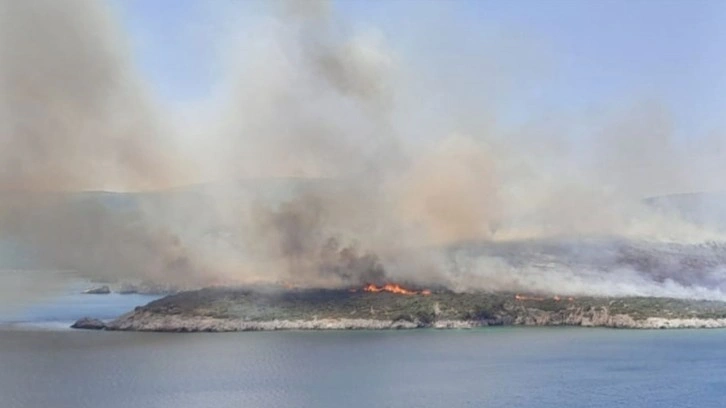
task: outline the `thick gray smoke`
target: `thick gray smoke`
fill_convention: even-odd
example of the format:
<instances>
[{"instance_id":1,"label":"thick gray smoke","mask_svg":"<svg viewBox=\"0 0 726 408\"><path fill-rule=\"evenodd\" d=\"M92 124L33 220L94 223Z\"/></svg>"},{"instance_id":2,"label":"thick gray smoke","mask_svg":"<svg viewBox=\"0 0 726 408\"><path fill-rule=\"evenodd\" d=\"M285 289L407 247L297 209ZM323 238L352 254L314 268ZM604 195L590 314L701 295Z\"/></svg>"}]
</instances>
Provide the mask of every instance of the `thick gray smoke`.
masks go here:
<instances>
[{"instance_id":1,"label":"thick gray smoke","mask_svg":"<svg viewBox=\"0 0 726 408\"><path fill-rule=\"evenodd\" d=\"M443 285L456 289L557 291L563 294L637 294L722 298L724 254L720 230L687 218L673 206L644 204L644 196L720 188L709 175L721 158L710 149L688 150L674 142L668 110L657 104L632 104L625 114L586 119L588 134L572 144L564 136L568 120L509 129L496 124L497 103L518 85L544 79L535 62L529 73L507 47L484 41L474 49L457 41L468 36L442 17L409 29L420 44L405 51L375 28L355 28L337 15L335 5L322 1L298 1L244 8L247 13L216 38L225 70L211 96L181 113L159 105L137 71L112 12L95 1L0 1L0 191L0 233L4 244L22 249L8 252L4 263L64 270L100 281L149 281L186 286L282 281L297 285L339 286L391 280ZM426 49L428 40L450 54L448 59ZM522 45L522 60L533 59ZM124 191L120 193L93 193L88 190ZM210 184L191 184L199 180L216 180Z\"/></svg>"},{"instance_id":2,"label":"thick gray smoke","mask_svg":"<svg viewBox=\"0 0 726 408\"><path fill-rule=\"evenodd\" d=\"M0 30L1 131L3 135L0 151L0 186L4 190L26 190L59 191L90 189L105 189L158 188L171 181L170 145L164 143L164 126L129 58L129 52L107 10L99 2L87 1L58 2L47 0L20 2L3 0Z\"/></svg>"},{"instance_id":3,"label":"thick gray smoke","mask_svg":"<svg viewBox=\"0 0 726 408\"><path fill-rule=\"evenodd\" d=\"M166 131L165 120L136 73L129 52L108 9L96 1L57 2L50 0L23 2L9 0L0 2L0 165L0 189L2 196L0 223L5 245L11 241L25 249L25 258L33 258L37 267L72 270L94 279L112 279L116 277L164 279L168 269L185 278L192 274L193 266L175 234L154 223L142 210L113 209L83 197L80 191L92 189L139 190L165 187L183 177L182 164ZM4 264L13 263L9 258L19 254L5 255ZM50 279L51 274L45 277L33 275L35 280Z\"/></svg>"}]
</instances>

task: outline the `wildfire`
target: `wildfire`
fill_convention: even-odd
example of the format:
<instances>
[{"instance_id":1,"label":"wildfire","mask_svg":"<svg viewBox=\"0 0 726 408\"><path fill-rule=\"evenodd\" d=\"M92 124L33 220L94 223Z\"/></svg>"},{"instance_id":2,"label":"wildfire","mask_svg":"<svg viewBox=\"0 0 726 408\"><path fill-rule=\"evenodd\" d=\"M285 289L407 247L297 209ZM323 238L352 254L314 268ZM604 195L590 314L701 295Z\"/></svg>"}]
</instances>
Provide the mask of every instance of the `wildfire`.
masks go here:
<instances>
[{"instance_id":1,"label":"wildfire","mask_svg":"<svg viewBox=\"0 0 726 408\"><path fill-rule=\"evenodd\" d=\"M419 291L407 289L397 284L393 283L388 283L382 286L378 286L373 284L369 284L365 286L362 290L366 292L371 292L375 293L382 292L388 292L396 294L409 295L430 295L432 291L428 290L423 290Z\"/></svg>"}]
</instances>

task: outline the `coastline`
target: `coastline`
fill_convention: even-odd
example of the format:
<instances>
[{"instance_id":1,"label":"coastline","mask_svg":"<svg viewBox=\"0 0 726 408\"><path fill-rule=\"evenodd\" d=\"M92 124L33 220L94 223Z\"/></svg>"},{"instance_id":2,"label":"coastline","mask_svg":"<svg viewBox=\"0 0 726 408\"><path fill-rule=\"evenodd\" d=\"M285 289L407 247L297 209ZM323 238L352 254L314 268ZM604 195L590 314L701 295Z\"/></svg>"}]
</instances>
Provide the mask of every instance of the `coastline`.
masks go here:
<instances>
[{"instance_id":1,"label":"coastline","mask_svg":"<svg viewBox=\"0 0 726 408\"><path fill-rule=\"evenodd\" d=\"M585 319L565 321L537 320L524 318L506 322L479 320L438 320L426 323L420 321L360 319L332 319L328 318L309 320L281 320L253 321L231 318L218 318L206 316L186 316L157 314L143 311L124 315L106 324L103 329L113 331L189 332L228 332L251 331L308 330L322 331L327 330L372 330L453 329L470 329L493 326L566 327L576 327L647 330L666 329L711 329L726 328L726 319L676 318L671 319L655 317L638 320L626 315L612 315L600 320Z\"/></svg>"},{"instance_id":2,"label":"coastline","mask_svg":"<svg viewBox=\"0 0 726 408\"><path fill-rule=\"evenodd\" d=\"M86 317L77 321L72 328L118 331L209 332L300 330L386 330L430 328L435 329L467 329L491 326L542 326L597 327L620 329L685 329L726 328L726 302L664 298L632 297L606 298L592 297L563 299L559 297L533 296L505 293L456 293L448 291L404 295L391 293L373 293L357 291L328 289L261 290L246 288L209 288L170 295L141 306L112 320L102 320Z\"/></svg>"}]
</instances>

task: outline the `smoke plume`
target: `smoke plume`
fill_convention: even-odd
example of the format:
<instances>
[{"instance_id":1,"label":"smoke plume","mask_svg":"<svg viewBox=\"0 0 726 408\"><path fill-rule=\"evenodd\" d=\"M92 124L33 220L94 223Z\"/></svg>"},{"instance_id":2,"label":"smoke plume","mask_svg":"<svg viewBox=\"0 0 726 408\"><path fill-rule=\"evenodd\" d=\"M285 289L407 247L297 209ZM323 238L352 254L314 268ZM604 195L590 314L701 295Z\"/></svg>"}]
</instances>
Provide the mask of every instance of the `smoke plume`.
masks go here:
<instances>
[{"instance_id":1,"label":"smoke plume","mask_svg":"<svg viewBox=\"0 0 726 408\"><path fill-rule=\"evenodd\" d=\"M165 134L165 120L136 73L127 47L108 9L96 1L59 2L41 0L29 2L2 1L0 20L0 190L4 194L0 222L4 238L21 243L42 266L58 269L76 270L88 277L108 279L118 276L163 279L162 272L173 268L176 274L187 277L191 266L175 234L154 224L142 210L115 210L83 198L79 191L108 189L125 191L166 187L183 176L181 158L174 154L173 139Z\"/></svg>"},{"instance_id":2,"label":"smoke plume","mask_svg":"<svg viewBox=\"0 0 726 408\"><path fill-rule=\"evenodd\" d=\"M223 71L211 95L182 112L159 102L139 71L113 10L91 0L69 2L0 0L0 245L15 248L3 261L8 267L63 270L93 280L108 282L146 281L184 286L270 282L333 287L398 280L455 289L554 291L564 294L639 295L723 298L724 236L713 218L691 218L671 199L645 203L646 197L719 188L713 169L719 168L721 150L688 148L677 143L668 108L657 102L623 102L627 109L581 119L571 130L567 115L509 126L496 119L503 106L547 76L538 63L521 63L539 57L523 40L487 39L473 47L455 39L468 37L447 18L435 19L408 29L417 42L407 49L377 28L354 25L339 15L334 4L323 1L291 1L250 10L238 24L232 24L216 39ZM711 215L711 211L690 206L690 214Z\"/></svg>"}]
</instances>

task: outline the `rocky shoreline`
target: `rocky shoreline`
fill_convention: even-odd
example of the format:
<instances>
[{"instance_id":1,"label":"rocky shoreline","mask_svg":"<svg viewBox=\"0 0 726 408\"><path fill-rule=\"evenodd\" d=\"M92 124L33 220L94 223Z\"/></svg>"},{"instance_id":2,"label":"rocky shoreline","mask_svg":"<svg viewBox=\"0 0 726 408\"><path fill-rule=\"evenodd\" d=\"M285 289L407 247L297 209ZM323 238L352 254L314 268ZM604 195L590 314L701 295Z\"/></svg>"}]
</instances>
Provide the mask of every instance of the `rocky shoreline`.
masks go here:
<instances>
[{"instance_id":1,"label":"rocky shoreline","mask_svg":"<svg viewBox=\"0 0 726 408\"><path fill-rule=\"evenodd\" d=\"M249 331L310 330L386 330L430 328L435 329L470 329L491 326L545 326L598 327L622 329L685 329L726 328L726 319L679 319L649 318L642 320L635 320L626 315L611 316L602 321L586 319L562 322L540 321L529 319L519 319L505 323L468 320L470 321L440 320L428 323L416 321L390 321L367 319L337 319L249 321L238 319L224 319L200 316L168 316L142 312L114 320L101 327L76 327L78 328L101 329L120 331L185 332L226 332Z\"/></svg>"},{"instance_id":2,"label":"rocky shoreline","mask_svg":"<svg viewBox=\"0 0 726 408\"><path fill-rule=\"evenodd\" d=\"M404 296L385 293L353 293L337 290L310 290L263 293L239 289L207 289L171 295L150 303L109 322L103 322L85 317L74 324L73 328L121 331L191 332L272 331L277 330L385 330L431 328L436 329L466 329L490 326L551 326L596 327L623 329L661 329L726 328L726 303L659 298L591 298L562 300L558 298L529 297L507 294L461 294L446 292L435 293L429 296Z\"/></svg>"}]
</instances>

